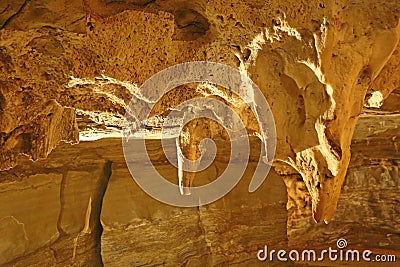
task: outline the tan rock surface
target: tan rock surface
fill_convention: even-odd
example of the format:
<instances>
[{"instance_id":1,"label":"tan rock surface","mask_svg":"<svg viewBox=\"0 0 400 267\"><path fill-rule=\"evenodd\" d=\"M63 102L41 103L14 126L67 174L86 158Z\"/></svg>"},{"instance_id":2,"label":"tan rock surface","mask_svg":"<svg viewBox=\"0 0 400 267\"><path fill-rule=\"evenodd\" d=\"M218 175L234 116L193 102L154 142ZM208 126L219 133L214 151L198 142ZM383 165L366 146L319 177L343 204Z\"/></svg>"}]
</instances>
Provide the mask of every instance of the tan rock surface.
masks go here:
<instances>
[{"instance_id":1,"label":"tan rock surface","mask_svg":"<svg viewBox=\"0 0 400 267\"><path fill-rule=\"evenodd\" d=\"M398 193L400 188L399 164L400 154L396 141L400 135L399 127L400 119L399 114L381 115L364 114L360 118L356 128L352 146L352 157L348 173L344 183L338 205L338 211L329 225L316 224L308 217L311 212L310 197L305 189L304 184L299 177L286 177L285 181L292 190L288 191L290 212L288 223L288 230L289 246L300 247L306 245L312 247L325 246L335 243L338 238L345 238L350 246L363 248L376 249L397 255L400 248L399 229L400 217Z\"/></svg>"},{"instance_id":2,"label":"tan rock surface","mask_svg":"<svg viewBox=\"0 0 400 267\"><path fill-rule=\"evenodd\" d=\"M218 61L245 70L260 87L270 104L277 124L278 142L276 160L289 163L301 174L312 197L314 218L318 221L329 220L333 216L350 157L350 142L366 91L388 61L399 41L399 5L397 1L349 2L288 2L280 3L235 1L214 3L178 1L111 2L89 1L69 3L58 1L53 3L27 2L5 5L0 41L3 61L1 99L2 169L11 167L21 152L35 159L45 157L60 140L75 142L77 138L77 129L69 107L78 108L88 112L123 114L135 84L140 84L156 72L179 62L198 60ZM131 87L119 82L106 86L96 86L91 80L102 73L120 81L130 81ZM396 74L388 66L384 72ZM37 18L35 24L30 23L33 17Z\"/></svg>"},{"instance_id":3,"label":"tan rock surface","mask_svg":"<svg viewBox=\"0 0 400 267\"><path fill-rule=\"evenodd\" d=\"M129 102L143 82L157 72L182 61L208 60L229 65L247 74L260 88L271 106L277 129L277 150L273 167L283 176L288 191L288 227L289 245L305 244L309 240L317 240L318 244L332 241L344 231L354 244L398 250L399 37L400 38L400 1L4 1L0 3L0 186L2 203L12 204L0 206L0 232L5 235L0 245L0 264L26 266L45 261L47 265L100 265L121 258L120 264L136 261L126 254L113 254L111 245L125 246L120 243L131 234L147 230L150 235L156 226L164 238L160 246L172 246L182 232L189 233L185 246L176 248L187 252L168 258L168 264L237 263L254 258L255 247L263 244L259 232L269 230L275 218L263 216L279 207L272 205L262 195L262 190L253 197L259 205L249 211L256 226L251 228L237 216L232 220L233 229L222 227L218 235L213 234L215 225L226 225L226 217L240 213L241 193L247 186L240 187L222 202L202 208L205 225L203 228L194 223L199 221L199 211L163 208L153 202L151 211L145 203L128 202L132 194L142 194L138 188L129 188L120 145L114 145L115 139L102 139L105 136L121 137L122 119ZM154 115L165 115L170 107L193 96L209 95L208 89L193 91L194 85L181 86L172 94L166 95L153 111ZM236 108L249 132L258 132L254 118L244 106ZM250 244L227 253L230 235L235 245L255 235L262 244ZM187 130L189 145L184 152L196 157L193 149L200 139L195 130ZM105 204L113 206L121 198L125 204L114 210L110 206L103 213L100 221L103 197L111 176ZM214 138L216 135L224 152L226 148L219 128L212 125L207 134ZM169 238L167 220L175 220L174 236ZM127 246L126 253L139 253L136 242ZM194 177L193 184L207 182L202 173ZM152 155L157 162L166 160L155 148ZM80 140L102 139L73 146L59 142L76 143ZM327 226L315 225L311 218L333 223ZM276 241L281 241L284 228L276 229ZM160 263L166 252L151 258ZM222 152L217 161L227 161ZM139 249L151 255L150 247ZM281 222L287 218L277 210ZM353 135L357 120L360 118L357 130ZM164 174L174 172L165 167ZM21 237L14 243L12 236ZM366 233L358 236L361 228Z\"/></svg>"},{"instance_id":4,"label":"tan rock surface","mask_svg":"<svg viewBox=\"0 0 400 267\"><path fill-rule=\"evenodd\" d=\"M4 238L1 243L0 265L55 241L58 237L59 233L57 229L58 214L60 213L61 204L59 198L62 175L58 174L43 174L39 173L33 175L22 177L18 177L20 181L3 182L0 186L0 201L2 205L0 212L1 223L1 227Z\"/></svg>"},{"instance_id":5,"label":"tan rock surface","mask_svg":"<svg viewBox=\"0 0 400 267\"><path fill-rule=\"evenodd\" d=\"M286 248L286 226L287 214L285 210L286 196L285 186L277 174L271 173L267 181L256 193L250 194L247 191L250 175L254 168L254 163L245 176L235 189L222 199L208 206L196 208L175 208L161 203L149 197L132 180L127 169L115 165L104 199L101 220L103 225L102 244L102 255L105 266L146 265L157 265L174 266L183 264L189 266L209 266L222 265L253 266L260 265L256 257L256 253L265 243L278 248ZM221 163L215 163L198 178L204 180L220 175ZM176 170L170 166L161 166L163 175L177 179Z\"/></svg>"},{"instance_id":6,"label":"tan rock surface","mask_svg":"<svg viewBox=\"0 0 400 267\"><path fill-rule=\"evenodd\" d=\"M292 248L333 246L338 238L345 238L352 247L366 248L387 253L396 253L400 248L398 199L399 181L398 164L399 154L392 137L398 138L399 115L378 115L369 114L361 116L352 143L353 156L335 217L329 225L315 224L311 216L311 198L301 177L297 174L284 177L288 193L279 177L273 171L258 192L249 195L247 188L254 163L250 164L245 176L234 190L218 202L204 207L185 209L171 207L160 203L145 194L132 179L125 165L120 139L104 139L91 142L83 142L73 146L65 144L55 149L48 158L34 163L27 161L11 170L1 173L4 188L14 180L29 181L25 173L41 173L35 176L52 177L51 173L63 173L63 180L57 184L59 199L46 204L54 207L55 202L60 205L52 220L45 212L40 222L24 220L41 233L54 229L57 237L44 247L38 242L34 243L36 251L30 254L26 244L6 235L2 244L7 246L7 255L24 255L5 266L29 266L39 262L51 266L101 266L141 265L150 265L164 262L168 267L186 263L191 266L224 264L258 266L255 253L266 244L272 247ZM24 202L17 202L1 219L2 232L22 237L22 226L10 218L16 214L13 209L25 215L28 207L42 207L44 199L36 195L36 204L32 206ZM151 141L150 155L154 160L159 171L168 179L177 182L177 170L165 164L165 157L161 156L158 141ZM225 157L220 154L212 167L199 175L195 183L203 183L212 179L224 168ZM51 195L52 188L48 188L41 195ZM87 204L90 198L94 199L90 209ZM289 214L284 210L288 198Z\"/></svg>"},{"instance_id":7,"label":"tan rock surface","mask_svg":"<svg viewBox=\"0 0 400 267\"><path fill-rule=\"evenodd\" d=\"M98 266L102 264L109 266L133 265L163 263L168 266L187 264L192 266L225 264L255 266L258 262L254 254L266 243L282 248L287 247L286 229L287 213L285 205L287 199L285 185L278 174L271 172L266 183L256 193L250 194L247 191L249 181L254 170L254 162L249 168L246 175L236 188L224 198L209 206L197 208L176 208L160 203L144 193L131 177L126 166L120 139L105 139L92 142L84 142L73 146L65 144L55 149L48 158L34 163L27 161L11 170L2 172L2 180L10 180L20 176L22 181L29 180L21 174L35 172L51 177L48 173L61 173L56 198L59 205L52 222L45 212L40 225L26 221L40 233L46 227L47 231L54 229L57 238L45 245L35 243L34 251L25 249L17 256L10 256L7 260L14 259L5 266L27 266L40 262L46 265L73 266ZM172 181L177 182L177 172L173 166L165 164L165 158L160 157L160 143L154 140L150 145L151 155L162 174ZM223 156L221 161L216 162L200 176L197 182L207 182L223 170L226 163ZM14 213L4 211L4 231L9 232L17 227L7 219ZM29 214L27 203L15 203L16 209L25 214ZM54 206L54 201L50 202L37 196L35 206L42 207L44 202ZM20 252L24 244L8 247Z\"/></svg>"}]
</instances>

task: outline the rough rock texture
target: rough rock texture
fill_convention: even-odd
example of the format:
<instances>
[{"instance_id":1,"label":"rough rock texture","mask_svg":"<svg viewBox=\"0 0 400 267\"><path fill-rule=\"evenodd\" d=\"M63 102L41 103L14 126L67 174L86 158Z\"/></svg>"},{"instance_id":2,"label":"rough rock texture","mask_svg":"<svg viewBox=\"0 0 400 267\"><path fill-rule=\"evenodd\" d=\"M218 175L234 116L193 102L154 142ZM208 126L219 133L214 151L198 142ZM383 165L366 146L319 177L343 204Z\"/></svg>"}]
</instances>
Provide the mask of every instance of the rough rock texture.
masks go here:
<instances>
[{"instance_id":1,"label":"rough rock texture","mask_svg":"<svg viewBox=\"0 0 400 267\"><path fill-rule=\"evenodd\" d=\"M400 90L399 86L400 82L399 78L400 68L400 53L398 47L393 53L391 57L378 76L372 83L369 89L367 96L374 92L379 92L382 96L381 98L380 109L385 111L400 112L399 102L399 98Z\"/></svg>"},{"instance_id":2,"label":"rough rock texture","mask_svg":"<svg viewBox=\"0 0 400 267\"><path fill-rule=\"evenodd\" d=\"M178 265L193 266L253 266L260 264L255 256L261 245L265 243L275 247L287 248L286 228L287 214L285 209L286 197L285 187L279 176L271 173L268 180L256 194L248 195L247 189L250 179L249 175L254 166L250 166L248 173L235 189L224 198L208 206L196 208L176 208L162 204L146 195L129 177L129 171L124 167L115 166L104 199L101 220L103 225L102 244L102 253L103 261L106 266L124 266L157 265L174 266ZM220 164L216 163L211 166L210 170L203 172L203 179L209 179L215 177L221 168ZM175 176L177 182L176 171L173 167L159 167L165 176ZM142 199L140 204L137 199Z\"/></svg>"},{"instance_id":3,"label":"rough rock texture","mask_svg":"<svg viewBox=\"0 0 400 267\"><path fill-rule=\"evenodd\" d=\"M182 230L190 233L183 246L175 248L181 252L167 258L168 264L235 264L245 260L254 265L254 252L262 245L260 231L269 231L270 224L287 220L279 201L269 202L263 187L253 197L258 207L245 209L254 218L250 226L236 216L229 225L225 219L242 211L238 208L244 200L237 196L246 186L240 187L224 200L204 208L183 211L159 206L150 200L154 209L144 210L130 196L143 193L128 179L121 151L108 139L71 146L81 140L99 139L105 136L121 137L122 118L130 100L143 82L157 72L175 64L188 61L205 60L223 63L238 69L248 75L259 86L269 103L276 122L277 148L274 165L276 172L284 177L289 199L288 236L290 246L301 246L314 239L313 245L321 245L344 236L356 245L398 250L398 169L400 81L399 47L400 29L400 4L398 0L259 1L231 1L137 0L131 1L93 0L15 1L8 0L0 2L0 171L0 186L2 203L12 203L0 208L0 231L4 237L0 245L0 264L25 266L39 262L62 265L141 264L161 263L166 253L138 259L127 256L151 253L149 247L138 245L141 237L127 247L126 254L113 254L112 246L123 245L120 236L152 231L156 226L164 236L160 248L174 244ZM195 96L210 95L207 89L194 91L195 85L179 87L174 93L165 96L152 114L164 116L172 105ZM250 132L258 132L254 117L244 106L236 109ZM198 156L192 151L200 139L194 129L186 131L190 146L183 151L189 158ZM286 226L275 230L271 243L286 245L283 238ZM204 173L189 178L194 184L204 182ZM172 235L166 236L169 225L165 220L177 222ZM133 213L124 214L125 208L112 209L119 200ZM325 227L314 223L311 217L316 221L333 222ZM230 250L229 238L239 247ZM270 218L265 213L276 212L279 216ZM286 197L282 192L276 196L280 201ZM217 126L208 132L212 138ZM359 118L358 129L353 137L354 129ZM69 143L55 148L62 141ZM333 218L338 203L339 212ZM164 173L174 172L165 167ZM220 155L220 163L227 159ZM45 159L35 163L29 160ZM219 224L221 229L212 229Z\"/></svg>"},{"instance_id":4,"label":"rough rock texture","mask_svg":"<svg viewBox=\"0 0 400 267\"><path fill-rule=\"evenodd\" d=\"M353 140L352 149L353 153L348 173L344 183L338 205L338 210L330 225L315 225L309 217L311 212L310 197L305 189L302 180L295 176L284 178L289 188L293 189L289 191L289 197L293 196L293 200L289 201L290 215L288 223L288 238L291 246L301 246L305 244L316 246L334 242L339 237L347 239L349 244L361 247L380 248L399 252L400 246L400 234L399 230L400 217L398 193L400 188L399 163L400 151L396 141L400 135L399 127L400 123L400 114L384 115L375 115L367 114L360 117ZM295 191L296 189L301 191L300 195ZM303 193L303 198L297 198ZM308 207L305 212L304 206Z\"/></svg>"},{"instance_id":5,"label":"rough rock texture","mask_svg":"<svg viewBox=\"0 0 400 267\"><path fill-rule=\"evenodd\" d=\"M132 179L126 166L120 139L105 139L73 145L63 144L56 148L47 159L34 162L23 160L15 168L0 173L2 203L13 203L2 208L1 217L2 240L0 254L1 264L7 266L27 266L39 263L50 266L130 266L163 264L167 266L187 265L192 266L224 266L228 265L249 266L266 266L256 260L256 252L266 244L273 248L316 248L333 246L338 238L346 238L351 247L368 248L377 253L388 253L398 255L400 249L399 206L397 197L399 188L399 151L397 146L399 115L382 115L366 114L360 118L352 144L353 155L343 188L336 215L330 224L315 224L312 218L311 198L301 177L297 174L283 176L286 186L276 172L271 172L266 181L259 190L251 194L246 191L256 162L250 163L245 175L236 188L222 199L210 205L198 208L175 208L162 204L145 194ZM165 157L160 152L160 143L152 140L149 144L150 156L160 172L168 179L177 183L177 173L174 167L165 163ZM199 174L196 181L202 183L212 180L226 167L226 152L221 152L211 167ZM260 146L258 139L252 139L253 146ZM278 266L290 266L280 263L274 263Z\"/></svg>"},{"instance_id":6,"label":"rough rock texture","mask_svg":"<svg viewBox=\"0 0 400 267\"><path fill-rule=\"evenodd\" d=\"M89 262L95 265L101 265L100 244L101 227L99 219L103 197L110 174L111 163L103 160L95 160L95 156L88 162L80 161L84 166L63 164L65 158L58 162L53 160L53 152L47 161L34 163L27 161L9 171L0 173L1 189L1 198L3 205L1 210L2 232L5 237L1 243L0 262L2 266L9 261L9 266L29 266L41 263L49 266L74 264L81 266Z\"/></svg>"},{"instance_id":7,"label":"rough rock texture","mask_svg":"<svg viewBox=\"0 0 400 267\"><path fill-rule=\"evenodd\" d=\"M7 203L7 205L2 206L0 218L1 217L2 240L1 245L1 259L0 263L3 264L11 260L27 251L33 250L43 246L47 243L54 242L58 237L57 222L61 207L60 198L60 193L62 174L35 174L13 183L1 183L1 203ZM20 209L25 206L27 209Z\"/></svg>"},{"instance_id":8,"label":"rough rock texture","mask_svg":"<svg viewBox=\"0 0 400 267\"><path fill-rule=\"evenodd\" d=\"M2 64L1 81L1 168L6 169L15 165L15 160L21 152L34 159L45 157L58 141L63 140L73 142L77 141L77 129L71 107L86 111L122 115L134 89L133 84L141 84L154 73L176 63L197 60L215 61L236 67L249 74L262 90L270 104L277 123L278 142L276 160L290 164L300 173L312 198L314 218L318 221L332 219L350 158L350 142L366 93L396 48L399 38L399 2L394 0L365 2L331 1L292 2L234 1L213 3L202 1L75 1L70 9L65 1L33 1L4 3L0 36ZM102 74L120 81L129 81L132 87L120 82L97 86L93 79ZM383 72L395 75L398 66L386 67ZM385 86L385 96L396 88ZM35 24L29 23L35 17Z\"/></svg>"},{"instance_id":9,"label":"rough rock texture","mask_svg":"<svg viewBox=\"0 0 400 267\"><path fill-rule=\"evenodd\" d=\"M256 253L265 242L278 248L287 248L286 226L287 218L286 203L287 199L285 186L279 175L271 172L266 183L255 193L248 196L247 187L255 165L250 165L244 178L232 192L222 199L209 206L196 208L176 208L160 203L144 193L131 177L126 166L120 139L105 139L92 142L83 142L78 145L63 145L55 149L47 159L32 163L27 162L1 174L2 187L12 189L2 193L1 199L22 199L26 196L35 199L15 203L2 211L2 228L7 238L3 242L0 257L2 265L15 258L9 265L23 266L39 262L50 265L98 266L102 263L107 266L151 265L164 264L169 267L183 264L190 266L235 264L241 266L254 266L257 262ZM149 146L153 160L165 177L177 183L177 172L173 166L165 164L165 158L160 153L160 142L152 141ZM227 162L219 157L215 163L202 173L203 182L213 179L225 168ZM31 183L34 188L27 192L21 184ZM24 237L17 246L13 243L18 236ZM46 186L50 181L52 186L47 186L47 191L43 191L42 187ZM37 222L36 213L41 216ZM45 208L46 214L39 211ZM33 194L45 195L45 198ZM40 239L36 237L40 233Z\"/></svg>"}]
</instances>

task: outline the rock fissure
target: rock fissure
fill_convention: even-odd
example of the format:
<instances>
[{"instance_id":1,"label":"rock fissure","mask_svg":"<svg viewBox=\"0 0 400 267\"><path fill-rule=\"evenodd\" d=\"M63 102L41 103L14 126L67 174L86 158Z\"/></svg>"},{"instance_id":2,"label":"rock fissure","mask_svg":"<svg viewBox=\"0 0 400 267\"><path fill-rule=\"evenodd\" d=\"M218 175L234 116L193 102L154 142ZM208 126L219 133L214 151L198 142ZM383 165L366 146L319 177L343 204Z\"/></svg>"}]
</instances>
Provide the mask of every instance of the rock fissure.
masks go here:
<instances>
[{"instance_id":1,"label":"rock fissure","mask_svg":"<svg viewBox=\"0 0 400 267\"><path fill-rule=\"evenodd\" d=\"M25 0L17 11L17 12L11 15L10 17L6 19L0 27L0 29L2 29L6 27L9 23L21 13L26 6L30 0ZM11 6L7 5L7 9L6 7L1 13L3 13Z\"/></svg>"}]
</instances>

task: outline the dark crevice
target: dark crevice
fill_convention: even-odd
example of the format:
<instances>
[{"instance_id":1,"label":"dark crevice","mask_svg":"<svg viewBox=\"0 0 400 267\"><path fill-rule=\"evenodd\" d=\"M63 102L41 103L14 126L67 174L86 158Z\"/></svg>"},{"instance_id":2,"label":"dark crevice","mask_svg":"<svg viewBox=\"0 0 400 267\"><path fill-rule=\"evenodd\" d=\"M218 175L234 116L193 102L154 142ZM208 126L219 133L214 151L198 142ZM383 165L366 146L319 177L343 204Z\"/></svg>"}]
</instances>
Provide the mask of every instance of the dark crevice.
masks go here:
<instances>
[{"instance_id":1,"label":"dark crevice","mask_svg":"<svg viewBox=\"0 0 400 267\"><path fill-rule=\"evenodd\" d=\"M329 129L327 129L325 133L326 133L327 140L329 145L330 145L332 154L334 155L337 160L341 160L342 158L342 150L340 144L336 143L333 136Z\"/></svg>"},{"instance_id":2,"label":"dark crevice","mask_svg":"<svg viewBox=\"0 0 400 267\"><path fill-rule=\"evenodd\" d=\"M319 181L316 186L317 189L320 189L321 187L321 185Z\"/></svg>"},{"instance_id":3,"label":"dark crevice","mask_svg":"<svg viewBox=\"0 0 400 267\"><path fill-rule=\"evenodd\" d=\"M5 99L1 92L0 93L0 116L4 113L5 105Z\"/></svg>"},{"instance_id":4,"label":"dark crevice","mask_svg":"<svg viewBox=\"0 0 400 267\"><path fill-rule=\"evenodd\" d=\"M82 16L75 20L69 23L69 25L73 25L73 24L82 20L85 20L86 19L86 15L85 15L83 16Z\"/></svg>"},{"instance_id":5,"label":"dark crevice","mask_svg":"<svg viewBox=\"0 0 400 267\"><path fill-rule=\"evenodd\" d=\"M108 161L104 164L102 172L99 178L99 182L95 191L97 193L92 201L92 211L90 219L90 224L92 231L94 240L96 245L95 250L98 257L98 263L100 266L104 266L102 259L101 252L101 238L103 231L103 229L100 218L102 209L103 200L108 184L110 178L112 173L112 161Z\"/></svg>"},{"instance_id":6,"label":"dark crevice","mask_svg":"<svg viewBox=\"0 0 400 267\"><path fill-rule=\"evenodd\" d=\"M145 0L141 1L135 1L133 4L137 5L135 6L145 7L156 2L156 0Z\"/></svg>"},{"instance_id":7,"label":"dark crevice","mask_svg":"<svg viewBox=\"0 0 400 267\"><path fill-rule=\"evenodd\" d=\"M107 0L109 1L104 1L106 5L109 4L129 4L140 7L144 7L156 2L156 0L136 0L132 1L118 0Z\"/></svg>"},{"instance_id":8,"label":"dark crevice","mask_svg":"<svg viewBox=\"0 0 400 267\"><path fill-rule=\"evenodd\" d=\"M62 224L63 211L65 208L64 191L65 191L67 171L63 171L62 174L62 178L60 186L60 212L57 223L57 229L60 234L60 237L67 235L61 226Z\"/></svg>"},{"instance_id":9,"label":"dark crevice","mask_svg":"<svg viewBox=\"0 0 400 267\"><path fill-rule=\"evenodd\" d=\"M192 9L179 9L173 12L175 19L176 27L179 35L178 39L185 40L194 40L201 36L206 34L210 27L208 20L197 11Z\"/></svg>"},{"instance_id":10,"label":"dark crevice","mask_svg":"<svg viewBox=\"0 0 400 267\"><path fill-rule=\"evenodd\" d=\"M27 4L30 0L26 0L21 6L18 10L17 12L12 15L1 25L0 29L2 29L6 27L11 21L21 13L26 6Z\"/></svg>"},{"instance_id":11,"label":"dark crevice","mask_svg":"<svg viewBox=\"0 0 400 267\"><path fill-rule=\"evenodd\" d=\"M0 15L4 13L11 7L9 3L0 13Z\"/></svg>"}]
</instances>

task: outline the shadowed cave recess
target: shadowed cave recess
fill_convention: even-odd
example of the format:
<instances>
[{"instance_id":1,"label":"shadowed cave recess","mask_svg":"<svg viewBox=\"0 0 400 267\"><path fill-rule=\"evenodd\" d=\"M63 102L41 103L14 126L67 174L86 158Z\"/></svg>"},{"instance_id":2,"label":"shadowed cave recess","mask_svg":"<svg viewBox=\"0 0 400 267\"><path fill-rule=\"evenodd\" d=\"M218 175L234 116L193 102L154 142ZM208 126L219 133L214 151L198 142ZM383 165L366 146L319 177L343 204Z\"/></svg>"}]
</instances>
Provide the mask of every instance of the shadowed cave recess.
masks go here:
<instances>
[{"instance_id":1,"label":"shadowed cave recess","mask_svg":"<svg viewBox=\"0 0 400 267\"><path fill-rule=\"evenodd\" d=\"M400 2L396 0L243 1L169 0L3 0L0 6L0 266L396 266L400 260L400 50ZM272 167L264 183L253 193L247 191L257 165L262 144L256 113L227 88L207 83L191 83L180 86L162 96L150 112L150 119L139 122L145 129L147 153L154 167L166 179L178 185L179 173L184 187L204 185L217 179L229 165L245 160L249 162L240 181L226 196L210 204L191 208L182 208L166 205L150 197L135 183L127 166L122 145L125 112L131 104L138 112L148 112L139 103L145 98L138 93L141 85L156 73L176 64L194 61L216 62L230 66L251 79L259 88L270 106L276 128L276 149ZM162 122L181 102L200 97L217 100L231 108L242 121L250 141L250 156L244 160L240 154L230 156L229 136L223 126L216 121L200 118L186 125L178 139L168 138L165 149L194 160L201 155L201 139L210 138L215 141L216 157L210 166L196 174L179 170L168 162L160 141ZM348 249L371 250L372 255L391 255L394 260L385 262L303 261L258 260L257 253L267 245L269 250L336 249L338 239L346 239ZM137 136L130 141L134 147L144 136ZM134 158L140 163L144 158L139 155Z\"/></svg>"}]
</instances>

